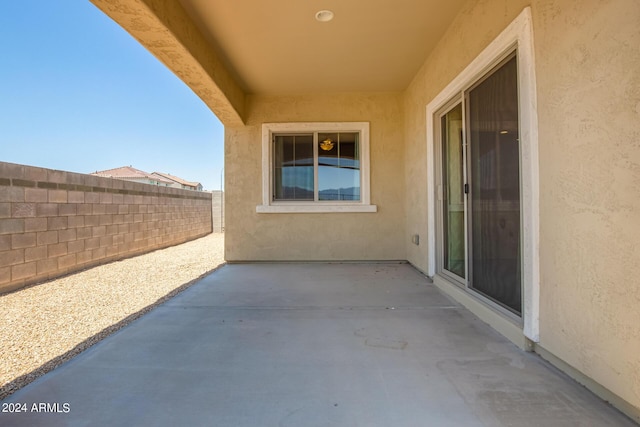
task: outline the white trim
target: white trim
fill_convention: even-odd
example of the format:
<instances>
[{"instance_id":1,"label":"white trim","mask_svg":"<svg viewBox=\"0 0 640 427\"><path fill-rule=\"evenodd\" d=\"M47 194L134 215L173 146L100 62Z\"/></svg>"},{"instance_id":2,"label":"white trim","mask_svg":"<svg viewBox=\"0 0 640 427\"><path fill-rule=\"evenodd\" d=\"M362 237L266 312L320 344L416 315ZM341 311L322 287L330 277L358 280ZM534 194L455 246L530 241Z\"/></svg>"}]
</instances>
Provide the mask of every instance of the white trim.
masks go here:
<instances>
[{"instance_id":1,"label":"white trim","mask_svg":"<svg viewBox=\"0 0 640 427\"><path fill-rule=\"evenodd\" d=\"M368 213L377 212L377 205L364 205L359 203L351 205L338 205L322 204L320 205L316 203L312 204L291 204L281 203L283 204L261 205L256 206L256 212L259 213Z\"/></svg>"},{"instance_id":2,"label":"white trim","mask_svg":"<svg viewBox=\"0 0 640 427\"><path fill-rule=\"evenodd\" d=\"M308 122L306 123L263 123L262 128L262 205L256 206L256 213L326 213L349 212L377 212L377 205L370 205L370 155L369 144L370 134L368 122ZM341 202L332 201L314 202L274 202L271 197L272 179L271 138L273 134L280 132L360 132L360 201L356 202L349 201Z\"/></svg>"},{"instance_id":3,"label":"white trim","mask_svg":"<svg viewBox=\"0 0 640 427\"><path fill-rule=\"evenodd\" d=\"M461 304L479 318L519 347L524 350L529 350L525 337L522 332L522 325L515 321L511 318L503 315L488 304L481 298L476 298L474 294L466 291L462 288L454 285L442 276L438 275L433 278L434 285Z\"/></svg>"},{"instance_id":4,"label":"white trim","mask_svg":"<svg viewBox=\"0 0 640 427\"><path fill-rule=\"evenodd\" d=\"M537 106L532 21L530 7L526 7L499 36L495 39L455 78L427 105L426 113L427 133L427 174L428 228L429 232L428 247L428 275L433 277L436 273L436 218L434 157L435 153L434 115L454 97L458 96L486 72L503 55L513 48L517 47L520 122L522 202L523 262L523 293L524 297L523 316L524 325L523 332L526 337L535 342L539 341L539 297L540 292L539 257L539 182Z\"/></svg>"}]
</instances>

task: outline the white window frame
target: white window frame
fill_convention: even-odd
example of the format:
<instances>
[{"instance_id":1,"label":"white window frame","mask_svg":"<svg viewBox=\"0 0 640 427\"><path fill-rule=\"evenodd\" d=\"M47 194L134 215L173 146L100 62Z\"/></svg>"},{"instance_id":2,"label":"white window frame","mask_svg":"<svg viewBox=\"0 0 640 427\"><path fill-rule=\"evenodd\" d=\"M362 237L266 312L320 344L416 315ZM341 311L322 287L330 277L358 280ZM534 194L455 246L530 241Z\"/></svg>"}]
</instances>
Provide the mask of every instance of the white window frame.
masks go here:
<instances>
[{"instance_id":1,"label":"white window frame","mask_svg":"<svg viewBox=\"0 0 640 427\"><path fill-rule=\"evenodd\" d=\"M307 123L266 123L262 125L262 204L256 207L256 213L302 213L377 212L377 206L370 203L370 181L369 122L309 122ZM312 133L315 132L324 133L335 132L358 132L360 145L360 201L273 201L273 160L272 139L274 134L285 133Z\"/></svg>"},{"instance_id":2,"label":"white window frame","mask_svg":"<svg viewBox=\"0 0 640 427\"><path fill-rule=\"evenodd\" d=\"M427 168L428 184L427 188L429 237L428 244L428 276L436 276L436 226L435 167L434 162L435 150L434 117L451 99L462 93L490 69L500 57L515 47L517 51L520 127L520 154L522 234L523 238L522 251L523 308L522 312L523 322L519 333L534 342L539 342L540 261L539 256L539 177L538 154L538 130L535 63L531 9L527 6L478 56L427 105L426 113L427 129ZM517 341L512 333L513 329L502 321L480 306L470 294L462 291L454 284L444 290L512 340Z\"/></svg>"}]
</instances>

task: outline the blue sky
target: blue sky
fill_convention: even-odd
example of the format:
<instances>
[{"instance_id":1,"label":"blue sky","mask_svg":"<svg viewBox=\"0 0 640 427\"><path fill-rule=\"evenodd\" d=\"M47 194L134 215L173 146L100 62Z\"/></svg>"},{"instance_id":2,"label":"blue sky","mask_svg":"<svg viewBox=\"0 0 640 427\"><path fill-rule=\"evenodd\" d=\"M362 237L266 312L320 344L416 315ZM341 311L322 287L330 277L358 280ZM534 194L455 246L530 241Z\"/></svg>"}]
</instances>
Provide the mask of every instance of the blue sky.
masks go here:
<instances>
[{"instance_id":1,"label":"blue sky","mask_svg":"<svg viewBox=\"0 0 640 427\"><path fill-rule=\"evenodd\" d=\"M127 33L87 0L21 0L0 2L0 161L85 173L129 165L148 172L159 171L202 183L207 190L219 189L223 160L223 127L215 116L189 88Z\"/></svg>"}]
</instances>

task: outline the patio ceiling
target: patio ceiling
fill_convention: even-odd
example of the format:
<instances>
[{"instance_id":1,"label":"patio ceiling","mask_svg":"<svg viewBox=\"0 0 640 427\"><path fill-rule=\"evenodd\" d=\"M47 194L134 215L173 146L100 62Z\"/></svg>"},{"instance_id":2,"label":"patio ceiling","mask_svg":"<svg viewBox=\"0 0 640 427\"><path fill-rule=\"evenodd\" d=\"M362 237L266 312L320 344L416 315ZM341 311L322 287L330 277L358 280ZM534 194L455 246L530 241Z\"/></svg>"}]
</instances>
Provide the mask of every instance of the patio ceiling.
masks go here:
<instances>
[{"instance_id":1,"label":"patio ceiling","mask_svg":"<svg viewBox=\"0 0 640 427\"><path fill-rule=\"evenodd\" d=\"M430 52L444 33L466 0L271 0L90 0L99 8L126 30L188 85L211 109L225 125L241 125L245 120L246 96L250 94L273 95L306 94L336 92L378 92L401 91L407 87ZM331 10L335 16L330 22L318 22L314 16L321 10Z\"/></svg>"},{"instance_id":2,"label":"patio ceiling","mask_svg":"<svg viewBox=\"0 0 640 427\"><path fill-rule=\"evenodd\" d=\"M179 0L207 40L220 51L224 62L245 92L259 94L289 94L346 91L400 91L405 89L460 8L464 0L277 0L273 1L255 0L234 1L224 0ZM324 23L315 20L315 14L321 10L331 10L335 16L332 21Z\"/></svg>"}]
</instances>

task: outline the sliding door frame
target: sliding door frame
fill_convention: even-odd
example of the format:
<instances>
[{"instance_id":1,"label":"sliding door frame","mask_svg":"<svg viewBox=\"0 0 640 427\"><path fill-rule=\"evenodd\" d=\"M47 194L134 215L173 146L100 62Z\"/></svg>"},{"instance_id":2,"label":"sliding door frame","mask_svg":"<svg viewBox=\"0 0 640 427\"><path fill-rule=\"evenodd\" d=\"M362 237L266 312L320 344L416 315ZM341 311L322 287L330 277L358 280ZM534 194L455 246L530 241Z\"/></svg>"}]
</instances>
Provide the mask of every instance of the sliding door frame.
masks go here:
<instances>
[{"instance_id":1,"label":"sliding door frame","mask_svg":"<svg viewBox=\"0 0 640 427\"><path fill-rule=\"evenodd\" d=\"M434 148L435 154L437 160L435 164L435 175L437 178L435 182L437 198L436 219L437 255L437 271L447 276L447 279L464 288L468 288L468 274L469 270L468 255L467 198L465 194L463 197L463 223L464 267L465 275L462 277L454 272L450 271L445 267L443 253L444 255L444 235L445 231L442 225L444 222L444 216L443 209L446 198L444 193L448 190L441 183L444 172L443 167L443 160L444 156L443 152L442 139L443 130L442 125L442 119L460 104L462 125L461 130L462 148L461 152L462 162L462 184L467 183L466 150L463 148L466 143L466 136L464 131L465 115L464 105L461 97L455 97L443 106L436 114L434 122L434 128L436 143Z\"/></svg>"},{"instance_id":2,"label":"sliding door frame","mask_svg":"<svg viewBox=\"0 0 640 427\"><path fill-rule=\"evenodd\" d=\"M539 343L539 295L540 291L539 254L539 186L537 109L533 36L531 9L527 6L514 21L427 105L427 166L428 180L427 185L429 240L428 273L439 286L509 338L521 345L518 335ZM436 149L437 139L435 121L439 119L438 113L457 97L461 96L513 50L517 50L520 150L522 261L522 290L523 296L522 319L515 320L493 304L488 304L479 296L461 289L445 277L437 276L437 211L439 205L436 201Z\"/></svg>"}]
</instances>

